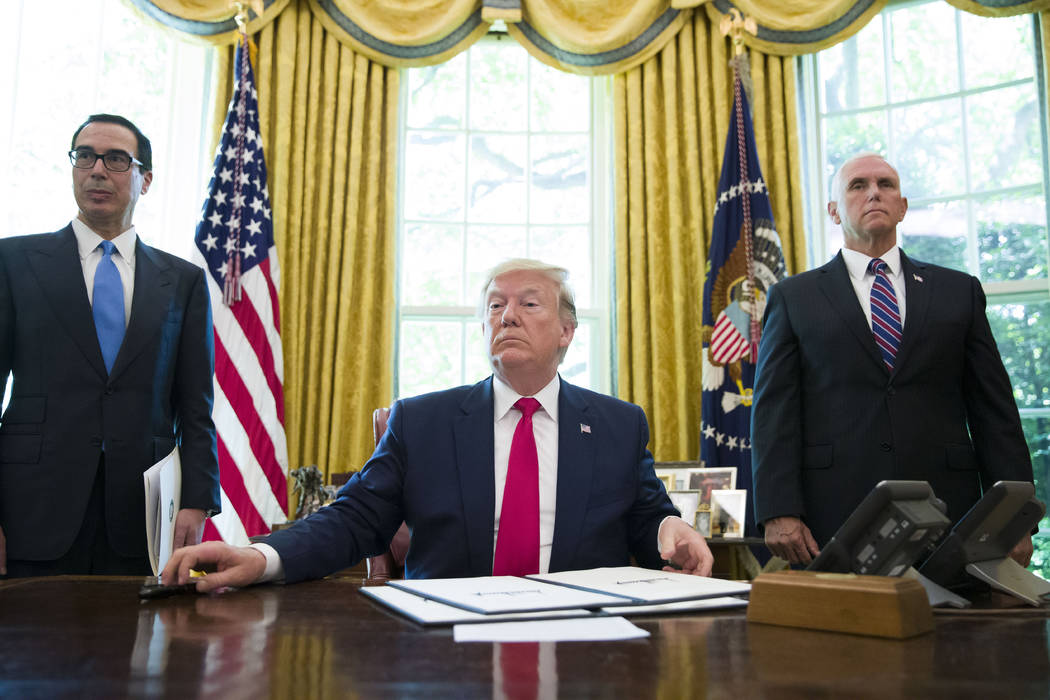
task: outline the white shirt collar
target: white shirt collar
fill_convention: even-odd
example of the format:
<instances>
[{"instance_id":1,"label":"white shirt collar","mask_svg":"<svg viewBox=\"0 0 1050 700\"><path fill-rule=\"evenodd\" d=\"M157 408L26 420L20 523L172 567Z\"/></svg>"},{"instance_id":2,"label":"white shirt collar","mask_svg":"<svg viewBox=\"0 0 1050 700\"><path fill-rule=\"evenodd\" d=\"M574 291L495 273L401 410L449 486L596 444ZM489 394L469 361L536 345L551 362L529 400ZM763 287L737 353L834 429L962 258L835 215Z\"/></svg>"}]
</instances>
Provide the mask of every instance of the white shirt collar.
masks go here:
<instances>
[{"instance_id":1,"label":"white shirt collar","mask_svg":"<svg viewBox=\"0 0 1050 700\"><path fill-rule=\"evenodd\" d=\"M494 418L497 422L507 415L514 405L522 396L495 374L493 378L494 410ZM533 396L540 404L549 417L556 422L558 418L558 401L560 389L560 376L556 373L554 378L542 389Z\"/></svg>"},{"instance_id":2,"label":"white shirt collar","mask_svg":"<svg viewBox=\"0 0 1050 700\"><path fill-rule=\"evenodd\" d=\"M867 272L868 263L874 258L863 253L842 247L843 258L850 276L857 280L863 279ZM900 247L895 245L879 257L887 264L891 276L899 275L901 268Z\"/></svg>"},{"instance_id":3,"label":"white shirt collar","mask_svg":"<svg viewBox=\"0 0 1050 700\"><path fill-rule=\"evenodd\" d=\"M78 218L74 218L71 222L77 242L80 258L84 259L95 250L104 239ZM137 235L134 225L112 240L120 255L126 261L131 264L134 258L135 247Z\"/></svg>"}]
</instances>

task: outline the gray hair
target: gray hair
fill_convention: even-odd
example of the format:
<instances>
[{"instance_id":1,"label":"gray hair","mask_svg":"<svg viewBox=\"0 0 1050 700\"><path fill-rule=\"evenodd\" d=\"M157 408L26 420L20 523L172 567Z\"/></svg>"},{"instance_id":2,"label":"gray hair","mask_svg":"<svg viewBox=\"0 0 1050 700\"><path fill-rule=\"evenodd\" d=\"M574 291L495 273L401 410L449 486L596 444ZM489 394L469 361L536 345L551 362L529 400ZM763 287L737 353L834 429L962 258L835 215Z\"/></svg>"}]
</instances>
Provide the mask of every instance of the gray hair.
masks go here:
<instances>
[{"instance_id":1,"label":"gray hair","mask_svg":"<svg viewBox=\"0 0 1050 700\"><path fill-rule=\"evenodd\" d=\"M841 164L835 173L831 182L830 198L829 201L836 202L840 202L844 194L844 188L845 184L842 180L842 173L846 166L855 161L863 158L874 157L883 160L897 175L899 184L900 180L900 175L896 168L880 153L870 151L857 154L849 158Z\"/></svg>"},{"instance_id":2,"label":"gray hair","mask_svg":"<svg viewBox=\"0 0 1050 700\"><path fill-rule=\"evenodd\" d=\"M493 280L505 274L522 271L532 271L540 273L547 277L558 285L558 292L560 315L563 320L570 320L573 328L578 327L578 322L573 292L567 281L569 274L568 269L533 259L515 258L499 263L488 272L481 288L478 310L479 318L484 319L486 315L485 311L487 291Z\"/></svg>"}]
</instances>

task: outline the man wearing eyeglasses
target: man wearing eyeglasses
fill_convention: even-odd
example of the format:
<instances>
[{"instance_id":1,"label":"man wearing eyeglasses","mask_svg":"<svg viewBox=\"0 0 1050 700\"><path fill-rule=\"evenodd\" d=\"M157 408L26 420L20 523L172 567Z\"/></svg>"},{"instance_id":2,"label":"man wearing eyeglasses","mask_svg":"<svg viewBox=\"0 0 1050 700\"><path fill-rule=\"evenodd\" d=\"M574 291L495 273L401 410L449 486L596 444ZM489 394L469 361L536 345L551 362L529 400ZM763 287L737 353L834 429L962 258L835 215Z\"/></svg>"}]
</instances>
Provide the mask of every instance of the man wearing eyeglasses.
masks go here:
<instances>
[{"instance_id":1,"label":"man wearing eyeglasses","mask_svg":"<svg viewBox=\"0 0 1050 700\"><path fill-rule=\"evenodd\" d=\"M179 445L182 465L180 509L176 515L175 546L200 542L206 517L220 508L215 428L211 416L214 352L210 306L203 272L194 265L141 243L132 222L137 199L148 192L152 180L151 143L133 123L120 116L101 114L90 116L74 133L69 154L78 214L58 232L0 239L0 384L12 375L10 403L0 419L0 576L14 577L69 574L150 574L146 547L143 472Z\"/></svg>"}]
</instances>

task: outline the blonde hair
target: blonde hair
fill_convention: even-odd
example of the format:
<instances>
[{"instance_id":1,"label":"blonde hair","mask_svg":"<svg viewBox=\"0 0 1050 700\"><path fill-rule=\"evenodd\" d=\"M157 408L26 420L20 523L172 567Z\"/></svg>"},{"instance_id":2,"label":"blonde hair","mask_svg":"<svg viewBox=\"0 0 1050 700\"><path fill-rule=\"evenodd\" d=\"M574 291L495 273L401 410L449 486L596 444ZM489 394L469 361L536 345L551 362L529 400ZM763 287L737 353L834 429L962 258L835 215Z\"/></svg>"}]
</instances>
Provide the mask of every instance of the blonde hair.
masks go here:
<instances>
[{"instance_id":1,"label":"blonde hair","mask_svg":"<svg viewBox=\"0 0 1050 700\"><path fill-rule=\"evenodd\" d=\"M478 310L479 318L484 319L485 315L486 299L488 288L495 279L506 274L521 271L531 271L540 273L547 277L558 285L559 308L562 319L570 321L574 329L578 326L578 322L573 292L567 281L569 274L568 269L533 259L519 258L507 260L498 264L489 271L481 287Z\"/></svg>"}]
</instances>

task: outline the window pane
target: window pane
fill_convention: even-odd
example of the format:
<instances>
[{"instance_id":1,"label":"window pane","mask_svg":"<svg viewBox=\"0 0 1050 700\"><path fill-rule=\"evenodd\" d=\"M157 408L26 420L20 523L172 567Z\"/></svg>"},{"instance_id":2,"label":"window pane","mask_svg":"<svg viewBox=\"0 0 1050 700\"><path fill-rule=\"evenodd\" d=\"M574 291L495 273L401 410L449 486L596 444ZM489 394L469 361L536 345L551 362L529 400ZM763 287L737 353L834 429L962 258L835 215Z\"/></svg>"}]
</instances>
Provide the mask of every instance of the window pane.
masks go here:
<instances>
[{"instance_id":1,"label":"window pane","mask_svg":"<svg viewBox=\"0 0 1050 700\"><path fill-rule=\"evenodd\" d=\"M1036 497L1045 503L1050 502L1050 417L1022 417L1022 424L1032 458ZM1046 578L1050 578L1050 535L1050 514L1046 514L1039 524L1040 532L1034 539L1035 551L1030 568Z\"/></svg>"},{"instance_id":2,"label":"window pane","mask_svg":"<svg viewBox=\"0 0 1050 700\"><path fill-rule=\"evenodd\" d=\"M468 214L470 221L483 222L515 223L524 220L525 200L524 168L526 160L526 137L522 135L476 135L471 138L470 169L470 184Z\"/></svg>"},{"instance_id":3,"label":"window pane","mask_svg":"<svg viewBox=\"0 0 1050 700\"><path fill-rule=\"evenodd\" d=\"M404 396L411 395L448 388L460 384L462 351L460 321L406 321L401 324L399 374Z\"/></svg>"},{"instance_id":4,"label":"window pane","mask_svg":"<svg viewBox=\"0 0 1050 700\"><path fill-rule=\"evenodd\" d=\"M967 113L971 158L971 179L973 190L995 189L1042 182L1040 116L1036 92L1030 83L979 94L967 98Z\"/></svg>"},{"instance_id":5,"label":"window pane","mask_svg":"<svg viewBox=\"0 0 1050 700\"><path fill-rule=\"evenodd\" d=\"M825 167L824 196L830 191L830 184L835 171L849 158L861 152L886 152L888 145L885 114L881 112L873 112L864 114L831 116L821 121L824 141Z\"/></svg>"},{"instance_id":6,"label":"window pane","mask_svg":"<svg viewBox=\"0 0 1050 700\"><path fill-rule=\"evenodd\" d=\"M948 3L935 2L890 12L889 18L892 49L890 102L900 102L957 91L959 87L955 25L955 11ZM879 73L873 72L869 79L876 80Z\"/></svg>"},{"instance_id":7,"label":"window pane","mask_svg":"<svg viewBox=\"0 0 1050 700\"><path fill-rule=\"evenodd\" d=\"M965 162L960 146L962 133L961 102L958 98L892 110L894 164L900 173L904 194L910 198L934 197L966 193Z\"/></svg>"},{"instance_id":8,"label":"window pane","mask_svg":"<svg viewBox=\"0 0 1050 700\"><path fill-rule=\"evenodd\" d=\"M1047 278L1047 235L1045 203L1041 191L1036 195L1006 194L979 200L974 203L974 211L980 256L980 278L986 282L993 282Z\"/></svg>"},{"instance_id":9,"label":"window pane","mask_svg":"<svg viewBox=\"0 0 1050 700\"><path fill-rule=\"evenodd\" d=\"M989 321L1005 366L1014 387L1014 395L1020 408L1050 408L1050 388L1047 384L1047 379L1050 375L1050 300L1025 304L988 304Z\"/></svg>"},{"instance_id":10,"label":"window pane","mask_svg":"<svg viewBox=\"0 0 1050 700\"><path fill-rule=\"evenodd\" d=\"M401 303L409 306L430 305L457 305L460 300L460 291L462 286L460 257L462 233L462 227L457 225L442 225L410 224L405 226L401 271Z\"/></svg>"},{"instance_id":11,"label":"window pane","mask_svg":"<svg viewBox=\"0 0 1050 700\"><path fill-rule=\"evenodd\" d=\"M535 64L532 74L531 127L533 131L564 132L584 132L588 130L590 118L590 91L579 89L580 81L579 77L542 64Z\"/></svg>"},{"instance_id":12,"label":"window pane","mask_svg":"<svg viewBox=\"0 0 1050 700\"><path fill-rule=\"evenodd\" d=\"M529 55L524 51L506 51L506 40L492 42L480 42L469 50L470 62L470 128L478 130L521 131L527 129L527 97L528 93L527 80Z\"/></svg>"},{"instance_id":13,"label":"window pane","mask_svg":"<svg viewBox=\"0 0 1050 700\"><path fill-rule=\"evenodd\" d=\"M468 227L467 265L468 269L466 295L462 303L473 306L477 305L481 291L480 287L488 270L505 259L528 256L527 231L526 226L481 226L475 225Z\"/></svg>"},{"instance_id":14,"label":"window pane","mask_svg":"<svg viewBox=\"0 0 1050 700\"><path fill-rule=\"evenodd\" d=\"M559 265L569 270L569 283L575 293L577 306L583 308L592 306L592 296L591 291L592 281L591 266L587 263L591 258L591 250L589 230L586 226L548 227L533 227L530 242L530 254L539 259Z\"/></svg>"},{"instance_id":15,"label":"window pane","mask_svg":"<svg viewBox=\"0 0 1050 700\"><path fill-rule=\"evenodd\" d=\"M883 77L884 53L882 22L876 18L861 32L848 40L819 53L819 70L822 80L821 92L822 110L832 112L880 105L885 102L885 81Z\"/></svg>"},{"instance_id":16,"label":"window pane","mask_svg":"<svg viewBox=\"0 0 1050 700\"><path fill-rule=\"evenodd\" d=\"M901 238L900 244L909 256L924 262L929 262L963 271L968 271L966 206L964 202L938 202L921 207L909 208L904 220L898 228Z\"/></svg>"},{"instance_id":17,"label":"window pane","mask_svg":"<svg viewBox=\"0 0 1050 700\"><path fill-rule=\"evenodd\" d=\"M406 219L432 219L448 221L460 221L463 211L463 196L465 176L464 149L464 136L460 133L444 133L433 131L416 131L410 133L406 141L404 180L404 211Z\"/></svg>"},{"instance_id":18,"label":"window pane","mask_svg":"<svg viewBox=\"0 0 1050 700\"><path fill-rule=\"evenodd\" d=\"M408 97L408 106L406 112L408 127L413 128L446 129L462 128L464 121L466 98L466 55L461 53L448 62L407 72L409 84Z\"/></svg>"},{"instance_id":19,"label":"window pane","mask_svg":"<svg viewBox=\"0 0 1050 700\"><path fill-rule=\"evenodd\" d=\"M560 374L568 381L574 384L587 387L592 385L593 379L591 375L590 361L591 353L591 338L596 324L592 321L582 320L575 332L573 340L559 369Z\"/></svg>"},{"instance_id":20,"label":"window pane","mask_svg":"<svg viewBox=\"0 0 1050 700\"><path fill-rule=\"evenodd\" d=\"M530 223L586 223L590 217L590 201L587 175L589 158L587 136L535 136L532 140L532 172L530 198Z\"/></svg>"},{"instance_id":21,"label":"window pane","mask_svg":"<svg viewBox=\"0 0 1050 700\"><path fill-rule=\"evenodd\" d=\"M965 51L963 58L965 85L967 89L1020 79L1034 77L1032 18L1026 15L990 20L964 11L960 15L964 45L979 43L995 48L991 51L973 52Z\"/></svg>"}]
</instances>

